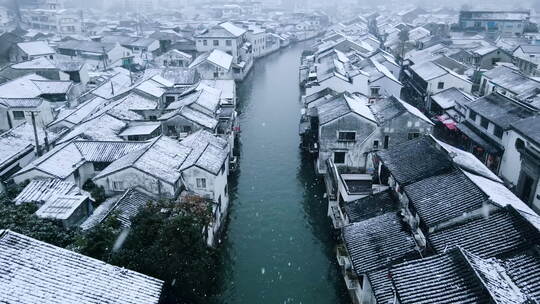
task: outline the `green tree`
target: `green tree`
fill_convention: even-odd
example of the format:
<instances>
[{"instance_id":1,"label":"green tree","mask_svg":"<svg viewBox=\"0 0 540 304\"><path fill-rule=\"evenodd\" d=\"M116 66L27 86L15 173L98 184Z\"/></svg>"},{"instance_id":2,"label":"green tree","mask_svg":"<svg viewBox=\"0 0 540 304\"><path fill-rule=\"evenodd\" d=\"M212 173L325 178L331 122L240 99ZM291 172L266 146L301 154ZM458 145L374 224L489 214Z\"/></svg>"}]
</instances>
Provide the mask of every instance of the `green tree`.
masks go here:
<instances>
[{"instance_id":1,"label":"green tree","mask_svg":"<svg viewBox=\"0 0 540 304\"><path fill-rule=\"evenodd\" d=\"M39 208L33 204L14 205L5 195L0 198L0 229L8 229L45 242L62 247L66 247L74 242L76 234L76 230L67 230L58 222L51 220L40 218L34 215L35 211Z\"/></svg>"},{"instance_id":2,"label":"green tree","mask_svg":"<svg viewBox=\"0 0 540 304\"><path fill-rule=\"evenodd\" d=\"M146 205L132 221L132 228L127 238L117 253L113 254L110 262L164 280L166 288L165 293L172 298L171 302L190 303L206 303L216 283L215 272L214 268L217 263L217 255L214 249L207 247L203 232L210 221L210 212L207 202L200 198L192 197L181 203L167 201Z\"/></svg>"}]
</instances>

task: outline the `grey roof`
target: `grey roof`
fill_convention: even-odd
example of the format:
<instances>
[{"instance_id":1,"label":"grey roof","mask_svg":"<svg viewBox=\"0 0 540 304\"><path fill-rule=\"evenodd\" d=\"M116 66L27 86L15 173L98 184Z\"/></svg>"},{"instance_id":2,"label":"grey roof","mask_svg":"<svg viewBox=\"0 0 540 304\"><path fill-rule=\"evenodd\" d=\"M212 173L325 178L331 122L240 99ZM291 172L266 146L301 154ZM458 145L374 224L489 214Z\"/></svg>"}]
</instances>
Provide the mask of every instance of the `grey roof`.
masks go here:
<instances>
[{"instance_id":1,"label":"grey roof","mask_svg":"<svg viewBox=\"0 0 540 304\"><path fill-rule=\"evenodd\" d=\"M468 212L480 209L487 201L488 197L459 169L455 169L449 172L425 178L421 180L404 186L404 190L406 194L410 199L410 203L418 214L420 218L428 227L457 218Z\"/></svg>"},{"instance_id":2,"label":"grey roof","mask_svg":"<svg viewBox=\"0 0 540 304\"><path fill-rule=\"evenodd\" d=\"M397 265L391 269L393 283L399 296L399 302L404 304L421 303L465 303L486 304L490 303L511 304L528 303L526 294L517 288L504 271L500 262L495 259L483 259L459 248L457 248L444 254L429 257Z\"/></svg>"},{"instance_id":3,"label":"grey roof","mask_svg":"<svg viewBox=\"0 0 540 304\"><path fill-rule=\"evenodd\" d=\"M519 46L523 51L524 53L533 54L540 54L540 45L527 44L523 44Z\"/></svg>"},{"instance_id":4,"label":"grey roof","mask_svg":"<svg viewBox=\"0 0 540 304\"><path fill-rule=\"evenodd\" d=\"M355 272L359 275L388 266L394 263L405 260L412 257L418 257L418 253L415 249L415 244L401 218L395 213L388 213L366 220L345 226L342 231L343 239L353 266Z\"/></svg>"},{"instance_id":5,"label":"grey roof","mask_svg":"<svg viewBox=\"0 0 540 304\"><path fill-rule=\"evenodd\" d=\"M394 191L390 189L374 194L365 197L354 201L345 203L343 207L343 210L351 223L358 222L390 212L398 211L399 207L399 202L395 196Z\"/></svg>"},{"instance_id":6,"label":"grey roof","mask_svg":"<svg viewBox=\"0 0 540 304\"><path fill-rule=\"evenodd\" d=\"M35 98L0 98L0 105L3 105L9 108L34 108L38 107L43 103L44 99L39 97Z\"/></svg>"},{"instance_id":7,"label":"grey roof","mask_svg":"<svg viewBox=\"0 0 540 304\"><path fill-rule=\"evenodd\" d=\"M113 214L116 215L122 227L126 228L131 226L131 219L138 214L141 208L154 201L154 199L137 188L130 188L122 194L108 199L95 209L94 213L86 220L80 226L84 231L92 228L99 224Z\"/></svg>"},{"instance_id":8,"label":"grey roof","mask_svg":"<svg viewBox=\"0 0 540 304\"><path fill-rule=\"evenodd\" d=\"M512 128L518 131L522 135L531 140L536 144L540 144L540 116L535 116L528 118L512 123Z\"/></svg>"},{"instance_id":9,"label":"grey roof","mask_svg":"<svg viewBox=\"0 0 540 304\"><path fill-rule=\"evenodd\" d=\"M540 82L530 78L524 75L517 70L506 66L499 66L483 73L484 77L489 78L492 82L505 89L519 95L520 94L530 91L531 89L540 87Z\"/></svg>"},{"instance_id":10,"label":"grey roof","mask_svg":"<svg viewBox=\"0 0 540 304\"><path fill-rule=\"evenodd\" d=\"M391 147L388 150L376 152L379 158L397 181L402 186L422 179L434 175L447 171L452 167L452 162L445 153L434 147L432 140L428 136L424 136L417 139L405 142Z\"/></svg>"},{"instance_id":11,"label":"grey roof","mask_svg":"<svg viewBox=\"0 0 540 304\"><path fill-rule=\"evenodd\" d=\"M517 286L519 288L526 293L533 299L540 303L540 259L536 254L528 253L521 253L504 260L503 263L507 273L512 280Z\"/></svg>"},{"instance_id":12,"label":"grey roof","mask_svg":"<svg viewBox=\"0 0 540 304\"><path fill-rule=\"evenodd\" d=\"M472 217L464 222L453 225L432 233L427 237L428 241L436 252L441 253L456 246L460 246L474 254L484 257L493 257L518 252L522 252L540 243L540 236L538 230L528 221L511 207L506 207L493 213L486 217Z\"/></svg>"},{"instance_id":13,"label":"grey roof","mask_svg":"<svg viewBox=\"0 0 540 304\"><path fill-rule=\"evenodd\" d=\"M104 43L92 41L76 40L71 40L60 43L58 46L59 49L68 49L101 54L105 49L106 53L115 47L115 43Z\"/></svg>"},{"instance_id":14,"label":"grey roof","mask_svg":"<svg viewBox=\"0 0 540 304\"><path fill-rule=\"evenodd\" d=\"M525 118L533 116L533 111L522 106L514 102L505 96L495 92L491 94L480 98L468 104L467 107L499 126L506 130L510 127L511 124Z\"/></svg>"},{"instance_id":15,"label":"grey roof","mask_svg":"<svg viewBox=\"0 0 540 304\"><path fill-rule=\"evenodd\" d=\"M0 301L6 303L31 304L77 304L81 303L92 304L114 303L131 304L150 304L159 302L163 281L129 270L122 268L61 248L37 240L8 230L2 230L0 234L0 269L5 270L0 273Z\"/></svg>"},{"instance_id":16,"label":"grey roof","mask_svg":"<svg viewBox=\"0 0 540 304\"><path fill-rule=\"evenodd\" d=\"M371 110L376 118L378 122L382 124L400 116L405 113L409 113L429 124L433 123L421 112L419 110L408 103L394 96L389 96L370 105Z\"/></svg>"},{"instance_id":17,"label":"grey roof","mask_svg":"<svg viewBox=\"0 0 540 304\"><path fill-rule=\"evenodd\" d=\"M382 304L391 303L390 301L394 298L394 289L391 278L391 274L390 269L386 268L382 268L368 273L367 276L371 286L374 295L377 302Z\"/></svg>"}]
</instances>

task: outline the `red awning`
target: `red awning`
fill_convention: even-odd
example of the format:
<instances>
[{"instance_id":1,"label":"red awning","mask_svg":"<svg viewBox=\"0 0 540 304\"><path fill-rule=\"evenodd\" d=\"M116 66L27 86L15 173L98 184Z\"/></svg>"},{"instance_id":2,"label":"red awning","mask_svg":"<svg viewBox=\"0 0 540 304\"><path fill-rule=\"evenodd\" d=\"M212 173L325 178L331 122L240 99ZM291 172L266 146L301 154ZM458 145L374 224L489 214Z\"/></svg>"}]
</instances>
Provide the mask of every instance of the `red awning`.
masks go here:
<instances>
[{"instance_id":1,"label":"red awning","mask_svg":"<svg viewBox=\"0 0 540 304\"><path fill-rule=\"evenodd\" d=\"M444 124L449 130L455 130L457 129L456 124L456 122L446 114L441 115L437 116L437 120L438 120Z\"/></svg>"}]
</instances>

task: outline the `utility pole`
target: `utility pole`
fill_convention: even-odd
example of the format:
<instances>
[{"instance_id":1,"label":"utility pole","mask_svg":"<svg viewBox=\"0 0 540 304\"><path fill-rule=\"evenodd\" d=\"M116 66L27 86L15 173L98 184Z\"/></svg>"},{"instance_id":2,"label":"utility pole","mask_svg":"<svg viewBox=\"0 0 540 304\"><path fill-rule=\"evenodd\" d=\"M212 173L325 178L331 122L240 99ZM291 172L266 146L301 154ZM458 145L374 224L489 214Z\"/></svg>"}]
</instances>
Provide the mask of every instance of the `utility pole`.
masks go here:
<instances>
[{"instance_id":1,"label":"utility pole","mask_svg":"<svg viewBox=\"0 0 540 304\"><path fill-rule=\"evenodd\" d=\"M82 9L80 11L81 27L81 32L83 33L85 32L84 25L84 13Z\"/></svg>"},{"instance_id":2,"label":"utility pole","mask_svg":"<svg viewBox=\"0 0 540 304\"><path fill-rule=\"evenodd\" d=\"M36 153L39 158L41 155L38 136L36 123L35 119L35 115L33 111L29 113L31 113L31 119L33 127L34 135L35 139L35 143Z\"/></svg>"},{"instance_id":3,"label":"utility pole","mask_svg":"<svg viewBox=\"0 0 540 304\"><path fill-rule=\"evenodd\" d=\"M106 54L105 46L102 46L102 51L103 68L104 72L107 68L107 65L106 60L107 60L106 56L107 58L107 52Z\"/></svg>"}]
</instances>

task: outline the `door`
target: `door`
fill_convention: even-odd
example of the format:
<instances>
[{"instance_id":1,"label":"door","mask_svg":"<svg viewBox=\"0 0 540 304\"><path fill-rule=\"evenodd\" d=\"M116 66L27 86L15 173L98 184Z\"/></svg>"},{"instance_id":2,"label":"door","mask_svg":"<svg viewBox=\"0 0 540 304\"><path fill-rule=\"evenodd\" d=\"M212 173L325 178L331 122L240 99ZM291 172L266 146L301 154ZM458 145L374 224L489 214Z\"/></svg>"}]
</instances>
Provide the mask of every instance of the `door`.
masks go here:
<instances>
[{"instance_id":1,"label":"door","mask_svg":"<svg viewBox=\"0 0 540 304\"><path fill-rule=\"evenodd\" d=\"M529 204L533 202L531 197L534 192L535 188L534 190L535 181L532 177L523 172L522 171L520 178L519 177L518 190L518 195L520 199Z\"/></svg>"}]
</instances>

